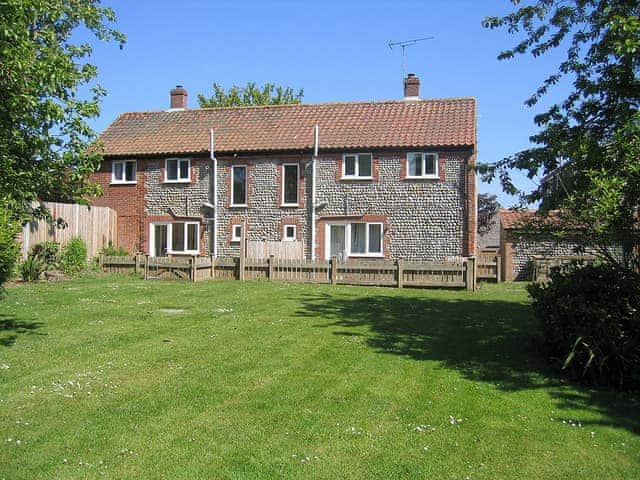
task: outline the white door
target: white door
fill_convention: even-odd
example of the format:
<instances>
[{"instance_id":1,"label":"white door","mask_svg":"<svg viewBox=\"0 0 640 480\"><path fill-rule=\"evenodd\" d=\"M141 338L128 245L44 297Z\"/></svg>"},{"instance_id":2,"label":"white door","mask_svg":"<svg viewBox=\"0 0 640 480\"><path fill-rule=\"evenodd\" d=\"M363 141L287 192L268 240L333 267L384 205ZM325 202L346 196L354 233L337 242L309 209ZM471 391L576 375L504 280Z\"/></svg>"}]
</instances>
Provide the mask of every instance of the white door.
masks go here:
<instances>
[{"instance_id":1,"label":"white door","mask_svg":"<svg viewBox=\"0 0 640 480\"><path fill-rule=\"evenodd\" d=\"M346 257L346 225L335 224L337 225L330 225L330 239L329 243L330 245L329 258L336 257L340 260L344 260Z\"/></svg>"}]
</instances>

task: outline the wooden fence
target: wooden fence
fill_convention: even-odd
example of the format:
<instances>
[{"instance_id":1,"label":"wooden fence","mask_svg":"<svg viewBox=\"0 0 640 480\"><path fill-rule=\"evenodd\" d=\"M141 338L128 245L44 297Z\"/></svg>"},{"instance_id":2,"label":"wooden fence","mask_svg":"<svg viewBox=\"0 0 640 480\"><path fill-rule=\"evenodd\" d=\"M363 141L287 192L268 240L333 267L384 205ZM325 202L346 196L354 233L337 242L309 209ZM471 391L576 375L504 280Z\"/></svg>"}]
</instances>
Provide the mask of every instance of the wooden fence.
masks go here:
<instances>
[{"instance_id":1,"label":"wooden fence","mask_svg":"<svg viewBox=\"0 0 640 480\"><path fill-rule=\"evenodd\" d=\"M428 287L476 289L476 262L474 258L453 262L424 262L397 260L357 260L339 261L335 258L329 261L291 260L274 258L259 259L236 257L232 258L194 257L151 257L139 254L135 256L115 257L100 255L100 265L103 271L111 273L133 273L144 274L145 279L166 279L185 280L193 282L212 279L235 280L263 280L293 282L405 287Z\"/></svg>"},{"instance_id":2,"label":"wooden fence","mask_svg":"<svg viewBox=\"0 0 640 480\"><path fill-rule=\"evenodd\" d=\"M95 257L106 246L110 243L116 246L117 236L117 215L115 211L106 207L89 207L76 204L67 204L47 202L42 202L50 211L54 219L61 218L67 223L66 228L57 228L55 224L42 220L31 222L25 225L22 234L22 244L21 249L22 257L26 258L31 247L36 244L48 241L54 241L64 245L74 237L80 237L85 241L89 258Z\"/></svg>"},{"instance_id":3,"label":"wooden fence","mask_svg":"<svg viewBox=\"0 0 640 480\"><path fill-rule=\"evenodd\" d=\"M483 249L478 253L477 260L477 272L476 276L478 280L491 280L497 282L501 282L502 271L502 257L499 249Z\"/></svg>"},{"instance_id":4,"label":"wooden fence","mask_svg":"<svg viewBox=\"0 0 640 480\"><path fill-rule=\"evenodd\" d=\"M532 266L531 271L532 281L537 282L544 282L549 280L550 274L552 269L561 267L575 262L582 263L587 263L592 262L597 258L589 255L574 255L572 256L533 256L531 262Z\"/></svg>"},{"instance_id":5,"label":"wooden fence","mask_svg":"<svg viewBox=\"0 0 640 480\"><path fill-rule=\"evenodd\" d=\"M274 256L279 259L296 260L302 260L304 257L302 241L255 241L247 240L246 247L246 255L248 258L261 259L265 259Z\"/></svg>"}]
</instances>

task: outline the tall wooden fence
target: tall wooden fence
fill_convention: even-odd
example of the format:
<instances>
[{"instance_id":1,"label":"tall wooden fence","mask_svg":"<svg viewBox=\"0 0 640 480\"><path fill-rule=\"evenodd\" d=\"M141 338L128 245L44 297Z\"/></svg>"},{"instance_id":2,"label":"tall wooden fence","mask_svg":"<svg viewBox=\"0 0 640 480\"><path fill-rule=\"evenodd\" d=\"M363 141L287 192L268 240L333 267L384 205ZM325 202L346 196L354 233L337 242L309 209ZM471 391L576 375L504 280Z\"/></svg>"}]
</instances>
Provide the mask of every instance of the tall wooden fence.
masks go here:
<instances>
[{"instance_id":1,"label":"tall wooden fence","mask_svg":"<svg viewBox=\"0 0 640 480\"><path fill-rule=\"evenodd\" d=\"M329 261L294 260L278 259L273 256L265 259L258 259L237 257L215 258L207 256L199 257L151 257L139 254L135 256L123 257L113 257L100 255L100 264L103 271L111 273L142 273L146 279L164 279L185 280L193 282L212 279L235 280L263 280L293 282L405 287L428 287L476 289L476 264L474 258L453 262L427 262L396 260L357 260L339 261L335 258Z\"/></svg>"},{"instance_id":2,"label":"tall wooden fence","mask_svg":"<svg viewBox=\"0 0 640 480\"><path fill-rule=\"evenodd\" d=\"M48 202L42 202L50 211L54 219L61 218L66 222L66 228L59 228L53 223L41 220L28 223L23 229L21 250L23 258L26 258L31 247L36 244L48 241L54 241L64 245L73 237L80 237L86 242L89 258L97 256L100 251L111 242L116 246L117 232L117 213L112 209L105 207L89 207L76 204L68 204Z\"/></svg>"},{"instance_id":3,"label":"tall wooden fence","mask_svg":"<svg viewBox=\"0 0 640 480\"><path fill-rule=\"evenodd\" d=\"M295 260L302 260L304 257L302 241L255 241L247 240L246 253L246 257L257 259L273 256L280 259Z\"/></svg>"}]
</instances>

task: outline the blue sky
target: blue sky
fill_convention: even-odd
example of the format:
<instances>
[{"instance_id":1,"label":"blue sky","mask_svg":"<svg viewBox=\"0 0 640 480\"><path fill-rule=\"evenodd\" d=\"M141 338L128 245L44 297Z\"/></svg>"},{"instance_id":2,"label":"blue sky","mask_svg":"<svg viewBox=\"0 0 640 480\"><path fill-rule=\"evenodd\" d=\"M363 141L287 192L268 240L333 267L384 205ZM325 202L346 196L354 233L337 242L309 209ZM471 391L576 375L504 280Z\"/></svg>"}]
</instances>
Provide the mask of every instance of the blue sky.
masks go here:
<instances>
[{"instance_id":1,"label":"blue sky","mask_svg":"<svg viewBox=\"0 0 640 480\"><path fill-rule=\"evenodd\" d=\"M508 61L497 61L499 51L513 45L518 38L500 30L488 30L481 27L482 17L507 13L513 8L507 0L458 0L334 1L308 2L289 0L260 1L198 0L169 1L159 0L104 0L104 4L113 8L118 16L116 27L128 37L123 51L113 44L96 45L91 61L99 67L99 83L109 91L102 105L102 114L92 125L100 132L122 112L167 109L170 88L180 83L189 91L189 106L197 107L196 93L210 93L213 81L226 86L269 82L304 89L305 103L396 99L402 97L402 53L400 47L390 50L386 42L432 36L436 38L407 47L407 71L416 73L421 79L422 98L476 97L478 102L479 161L494 161L529 146L528 137L536 131L532 116L544 105L531 109L524 106L524 101L558 64L560 52L536 59L527 56ZM501 193L498 184L487 185L479 182L479 191L497 193L503 206L510 206L516 200ZM566 84L554 89L548 101L561 98L566 92ZM525 188L533 187L532 181L516 174L516 183Z\"/></svg>"}]
</instances>

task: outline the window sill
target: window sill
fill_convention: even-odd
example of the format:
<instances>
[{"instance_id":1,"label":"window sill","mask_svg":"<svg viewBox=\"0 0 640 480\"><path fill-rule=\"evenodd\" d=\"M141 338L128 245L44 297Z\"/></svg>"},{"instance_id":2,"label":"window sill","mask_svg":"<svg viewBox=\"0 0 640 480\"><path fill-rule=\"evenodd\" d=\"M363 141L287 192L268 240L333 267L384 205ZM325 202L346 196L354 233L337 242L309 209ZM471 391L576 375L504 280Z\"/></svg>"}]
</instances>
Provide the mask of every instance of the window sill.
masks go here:
<instances>
[{"instance_id":1,"label":"window sill","mask_svg":"<svg viewBox=\"0 0 640 480\"><path fill-rule=\"evenodd\" d=\"M340 178L340 181L373 181L373 177L371 176L366 176L368 177L362 176L344 176Z\"/></svg>"},{"instance_id":2,"label":"window sill","mask_svg":"<svg viewBox=\"0 0 640 480\"><path fill-rule=\"evenodd\" d=\"M137 181L113 181L109 184L112 185L136 185L137 183Z\"/></svg>"},{"instance_id":3,"label":"window sill","mask_svg":"<svg viewBox=\"0 0 640 480\"><path fill-rule=\"evenodd\" d=\"M248 204L231 204L230 203L229 208L248 208Z\"/></svg>"},{"instance_id":4,"label":"window sill","mask_svg":"<svg viewBox=\"0 0 640 480\"><path fill-rule=\"evenodd\" d=\"M438 174L434 174L436 175L413 176L407 176L406 175L405 180L439 180L440 178Z\"/></svg>"},{"instance_id":5,"label":"window sill","mask_svg":"<svg viewBox=\"0 0 640 480\"><path fill-rule=\"evenodd\" d=\"M298 203L292 204L294 203L284 203L279 206L282 208L300 208L300 204Z\"/></svg>"},{"instance_id":6,"label":"window sill","mask_svg":"<svg viewBox=\"0 0 640 480\"><path fill-rule=\"evenodd\" d=\"M383 259L384 255L381 253L376 253L374 254L354 254L348 255L347 259Z\"/></svg>"},{"instance_id":7,"label":"window sill","mask_svg":"<svg viewBox=\"0 0 640 480\"><path fill-rule=\"evenodd\" d=\"M166 184L188 184L192 183L190 179L185 179L187 180L165 180L161 183Z\"/></svg>"}]
</instances>

